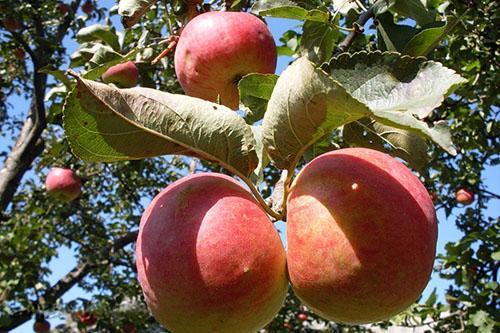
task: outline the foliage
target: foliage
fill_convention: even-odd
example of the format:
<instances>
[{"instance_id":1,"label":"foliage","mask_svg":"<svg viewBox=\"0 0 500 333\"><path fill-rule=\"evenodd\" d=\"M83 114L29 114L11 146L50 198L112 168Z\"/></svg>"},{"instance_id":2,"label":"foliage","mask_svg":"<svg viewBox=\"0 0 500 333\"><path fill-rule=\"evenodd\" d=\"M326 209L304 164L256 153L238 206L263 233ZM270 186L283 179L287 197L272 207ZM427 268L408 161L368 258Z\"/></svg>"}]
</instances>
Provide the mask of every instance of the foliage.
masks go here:
<instances>
[{"instance_id":1,"label":"foliage","mask_svg":"<svg viewBox=\"0 0 500 333\"><path fill-rule=\"evenodd\" d=\"M22 182L16 185L16 193L0 217L0 330L16 327L37 313L64 315L83 310L93 312L98 320L92 331L109 332L121 331L126 323L133 322L142 333L160 329L146 311L136 279L132 242L145 204L166 185L193 171L221 171L241 177L259 198L270 196L280 177L286 186L303 163L326 151L349 146L363 146L383 150L406 161L419 174L447 217L456 213L456 224L464 237L446 246L446 252L439 255L435 270L450 282L445 305L438 302L435 294L387 322L370 327L341 326L318 318L290 294L280 313L265 332L303 332L316 331L361 332L394 325L411 327L424 326L439 331L494 332L498 327L499 218L486 213L500 196L491 192L484 180L484 168L498 165L500 129L498 125L498 2L485 0L455 1L436 0L322 1L269 0L213 2L212 9L250 10L257 15L301 20L300 26L281 35L279 53L296 59L281 76L248 75L239 84L245 119L221 106L183 96L169 58L163 58L155 67L150 61L165 48L159 41L165 30L174 35L188 20L188 6L181 0L166 1L122 0L113 8L98 8L88 16L81 13L79 0L73 0L66 15L57 10L58 1L0 1L0 131L10 144L17 137L22 147L22 128L37 114L17 109L11 102L17 95L32 100L30 111L42 96L46 122L36 141L44 140L44 149L33 153L25 168L14 168ZM84 180L84 194L78 201L66 204L48 199L41 184L49 167L56 165L73 167ZM121 90L95 82L107 68L134 58L141 73L141 88ZM78 266L56 285L49 285L49 264L64 246L76 253ZM476 195L474 205L459 211L453 193L463 187L472 189ZM61 301L61 296L75 283L88 292L89 300ZM277 219L284 217L278 194L278 204L265 209ZM60 330L85 329L73 316ZM20 21L22 27L14 32L6 30L7 19ZM16 147L2 147L0 154L15 158ZM63 73L66 66L81 72L70 79ZM70 55L65 41L78 42L78 49ZM19 59L12 50L23 47L28 57ZM155 118L147 117L148 106L158 112ZM127 29L115 24L120 14ZM298 320L298 313L307 313L307 321ZM115 137L134 132L124 140ZM276 168L287 170L284 178Z\"/></svg>"}]
</instances>

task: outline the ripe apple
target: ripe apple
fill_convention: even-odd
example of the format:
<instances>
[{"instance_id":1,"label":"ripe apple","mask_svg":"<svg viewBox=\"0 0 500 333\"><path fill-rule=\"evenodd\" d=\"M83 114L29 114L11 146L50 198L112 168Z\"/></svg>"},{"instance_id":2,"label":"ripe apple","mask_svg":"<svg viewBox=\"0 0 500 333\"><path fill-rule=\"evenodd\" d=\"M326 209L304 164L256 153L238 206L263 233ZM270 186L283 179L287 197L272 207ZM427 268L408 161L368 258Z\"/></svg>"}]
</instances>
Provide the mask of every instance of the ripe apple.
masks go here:
<instances>
[{"instance_id":1,"label":"ripe apple","mask_svg":"<svg viewBox=\"0 0 500 333\"><path fill-rule=\"evenodd\" d=\"M69 12L70 6L62 2L59 2L56 7L58 11L63 17L65 15Z\"/></svg>"},{"instance_id":2,"label":"ripe apple","mask_svg":"<svg viewBox=\"0 0 500 333\"><path fill-rule=\"evenodd\" d=\"M459 189L456 193L456 199L457 201L465 206L472 204L474 201L474 193L468 189L462 188L463 189Z\"/></svg>"},{"instance_id":3,"label":"ripe apple","mask_svg":"<svg viewBox=\"0 0 500 333\"><path fill-rule=\"evenodd\" d=\"M14 51L14 53L15 57L19 60L24 60L26 55L26 54L23 48L16 48Z\"/></svg>"},{"instance_id":4,"label":"ripe apple","mask_svg":"<svg viewBox=\"0 0 500 333\"><path fill-rule=\"evenodd\" d=\"M434 206L428 192L418 178L404 165L390 156L377 151L363 148L337 150L318 157L304 167L292 185L287 202L287 235L288 253L287 258L290 281L297 296L314 311L325 318L341 323L361 324L385 320L405 309L417 299L427 284L433 267L437 238L437 226Z\"/></svg>"},{"instance_id":5,"label":"ripe apple","mask_svg":"<svg viewBox=\"0 0 500 333\"><path fill-rule=\"evenodd\" d=\"M200 173L183 178L168 187L155 197L142 216L136 248L138 277L147 303L154 317L170 331L178 333L202 333L206 332L229 333L256 332L272 320L282 305L287 293L286 263L285 254L279 235L263 209L245 188L229 176L213 173Z\"/></svg>"},{"instance_id":6,"label":"ripe apple","mask_svg":"<svg viewBox=\"0 0 500 333\"><path fill-rule=\"evenodd\" d=\"M137 67L133 61L130 61L110 67L102 76L102 80L106 83L113 83L123 88L128 88L136 86L138 82L139 76L139 72Z\"/></svg>"},{"instance_id":7,"label":"ripe apple","mask_svg":"<svg viewBox=\"0 0 500 333\"><path fill-rule=\"evenodd\" d=\"M15 32L21 29L21 24L18 20L14 19L4 19L2 23L6 30L11 32Z\"/></svg>"},{"instance_id":8,"label":"ripe apple","mask_svg":"<svg viewBox=\"0 0 500 333\"><path fill-rule=\"evenodd\" d=\"M92 1L86 1L82 6L81 8L84 13L88 15L90 15L94 10L95 9L93 4Z\"/></svg>"},{"instance_id":9,"label":"ripe apple","mask_svg":"<svg viewBox=\"0 0 500 333\"><path fill-rule=\"evenodd\" d=\"M271 33L263 21L251 14L239 12L208 12L197 16L188 23L182 32L175 53L175 68L178 79L186 94L192 96L215 102L220 98L221 103L233 109L237 109L239 105L239 93L237 87L238 81L245 75L251 73L275 73L277 58L276 46Z\"/></svg>"},{"instance_id":10,"label":"ripe apple","mask_svg":"<svg viewBox=\"0 0 500 333\"><path fill-rule=\"evenodd\" d=\"M83 325L88 326L94 326L97 321L96 317L91 313L86 311L84 312L77 312L77 317L78 319Z\"/></svg>"},{"instance_id":11,"label":"ripe apple","mask_svg":"<svg viewBox=\"0 0 500 333\"><path fill-rule=\"evenodd\" d=\"M33 329L35 333L49 333L50 331L50 324L47 320L43 319L40 319L36 321L33 326Z\"/></svg>"},{"instance_id":12,"label":"ripe apple","mask_svg":"<svg viewBox=\"0 0 500 333\"><path fill-rule=\"evenodd\" d=\"M297 317L298 319L298 320L302 321L306 321L308 318L308 316L304 313L299 313Z\"/></svg>"},{"instance_id":13,"label":"ripe apple","mask_svg":"<svg viewBox=\"0 0 500 333\"><path fill-rule=\"evenodd\" d=\"M46 178L45 184L46 186L47 192L58 199L65 201L71 201L77 198L81 193L81 180L72 170L65 168L61 168L55 167L50 170Z\"/></svg>"},{"instance_id":14,"label":"ripe apple","mask_svg":"<svg viewBox=\"0 0 500 333\"><path fill-rule=\"evenodd\" d=\"M125 323L123 326L123 331L126 333L133 333L137 332L137 329L135 325L134 324L129 322L130 323Z\"/></svg>"}]
</instances>

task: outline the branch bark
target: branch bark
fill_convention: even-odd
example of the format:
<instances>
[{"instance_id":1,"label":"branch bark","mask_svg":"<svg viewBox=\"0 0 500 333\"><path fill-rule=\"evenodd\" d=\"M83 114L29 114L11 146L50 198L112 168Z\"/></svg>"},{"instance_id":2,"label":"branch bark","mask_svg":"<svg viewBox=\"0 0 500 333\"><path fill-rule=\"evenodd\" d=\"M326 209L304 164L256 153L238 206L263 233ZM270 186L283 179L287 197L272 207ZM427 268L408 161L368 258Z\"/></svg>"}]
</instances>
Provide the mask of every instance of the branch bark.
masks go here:
<instances>
[{"instance_id":1,"label":"branch bark","mask_svg":"<svg viewBox=\"0 0 500 333\"><path fill-rule=\"evenodd\" d=\"M367 11L363 12L359 17L357 21L353 25L353 29L337 47L336 52L335 50L334 55L338 55L339 54L347 51L350 47L358 35L362 34L364 31L364 26L368 21L370 19L374 17L374 8L375 4L371 5Z\"/></svg>"},{"instance_id":2,"label":"branch bark","mask_svg":"<svg viewBox=\"0 0 500 333\"><path fill-rule=\"evenodd\" d=\"M0 332L7 332L16 328L32 318L36 311L36 309L41 310L47 309L53 306L59 298L87 276L97 264L93 263L90 259L86 259L78 264L68 273L50 288L45 291L43 295L31 303L29 307L14 313L9 318L9 323L3 326L0 326ZM138 231L133 231L120 238L116 239L111 245L102 250L103 255L108 255L112 252L120 250L132 243L137 239Z\"/></svg>"}]
</instances>

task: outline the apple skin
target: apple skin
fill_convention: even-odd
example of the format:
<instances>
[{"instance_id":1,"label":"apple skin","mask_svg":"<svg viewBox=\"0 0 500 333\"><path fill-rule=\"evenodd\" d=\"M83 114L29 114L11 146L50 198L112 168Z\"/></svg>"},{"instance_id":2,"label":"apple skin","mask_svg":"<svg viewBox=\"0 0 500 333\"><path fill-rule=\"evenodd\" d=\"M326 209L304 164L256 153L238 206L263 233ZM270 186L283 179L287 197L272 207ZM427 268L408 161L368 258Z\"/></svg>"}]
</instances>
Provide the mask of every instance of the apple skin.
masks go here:
<instances>
[{"instance_id":1,"label":"apple skin","mask_svg":"<svg viewBox=\"0 0 500 333\"><path fill-rule=\"evenodd\" d=\"M69 11L70 10L70 6L64 3L61 2L57 4L57 9L59 13L63 16L67 14Z\"/></svg>"},{"instance_id":2,"label":"apple skin","mask_svg":"<svg viewBox=\"0 0 500 333\"><path fill-rule=\"evenodd\" d=\"M84 13L88 15L90 15L94 10L95 9L93 3L90 1L86 1L82 6L81 8Z\"/></svg>"},{"instance_id":3,"label":"apple skin","mask_svg":"<svg viewBox=\"0 0 500 333\"><path fill-rule=\"evenodd\" d=\"M457 201L465 206L472 204L474 201L474 193L471 191L467 189L461 188L463 189L459 189L456 193L456 199Z\"/></svg>"},{"instance_id":4,"label":"apple skin","mask_svg":"<svg viewBox=\"0 0 500 333\"><path fill-rule=\"evenodd\" d=\"M286 263L285 254L279 235L267 215L247 190L231 177L214 173L198 173L184 178L172 184L155 197L142 216L136 249L138 277L147 303L154 317L170 331L178 333L248 333L257 331L273 319L283 304L287 291Z\"/></svg>"},{"instance_id":5,"label":"apple skin","mask_svg":"<svg viewBox=\"0 0 500 333\"><path fill-rule=\"evenodd\" d=\"M437 238L437 226L434 206L428 192L418 178L404 165L390 156L377 151L363 148L352 148L338 150L318 157L305 166L293 183L287 202L287 217L288 271L293 290L302 301L315 312L327 319L346 324L363 324L385 320L404 310L417 299L427 284L433 267Z\"/></svg>"},{"instance_id":6,"label":"apple skin","mask_svg":"<svg viewBox=\"0 0 500 333\"><path fill-rule=\"evenodd\" d=\"M56 167L51 169L47 175L45 182L45 185L48 193L58 199L68 202L73 200L77 198L81 193L81 180L72 170L65 168L60 168Z\"/></svg>"},{"instance_id":7,"label":"apple skin","mask_svg":"<svg viewBox=\"0 0 500 333\"><path fill-rule=\"evenodd\" d=\"M18 20L14 19L5 19L3 22L3 24L6 30L10 32L15 32L21 29L21 24Z\"/></svg>"},{"instance_id":8,"label":"apple skin","mask_svg":"<svg viewBox=\"0 0 500 333\"><path fill-rule=\"evenodd\" d=\"M77 312L77 315L78 319L83 325L88 326L94 326L97 321L97 319L92 313L88 312Z\"/></svg>"},{"instance_id":9,"label":"apple skin","mask_svg":"<svg viewBox=\"0 0 500 333\"><path fill-rule=\"evenodd\" d=\"M16 48L14 51L14 53L15 57L19 60L24 60L26 55L26 54L23 48Z\"/></svg>"},{"instance_id":10,"label":"apple skin","mask_svg":"<svg viewBox=\"0 0 500 333\"><path fill-rule=\"evenodd\" d=\"M109 68L102 76L102 80L106 83L113 83L123 88L130 88L136 86L138 82L139 78L139 72L137 67L133 61L129 61L124 63L115 65Z\"/></svg>"},{"instance_id":11,"label":"apple skin","mask_svg":"<svg viewBox=\"0 0 500 333\"><path fill-rule=\"evenodd\" d=\"M217 103L218 95L222 104L232 109L237 109L239 105L239 93L237 87L238 81L247 74L252 73L270 74L275 72L277 60L276 46L271 33L263 21L251 14L239 12L208 12L197 16L188 23L182 32L175 53L175 68L178 79L186 94Z\"/></svg>"},{"instance_id":12,"label":"apple skin","mask_svg":"<svg viewBox=\"0 0 500 333\"><path fill-rule=\"evenodd\" d=\"M42 320L38 320L34 323L33 327L33 331L36 333L49 333L51 327L49 322L44 319Z\"/></svg>"}]
</instances>

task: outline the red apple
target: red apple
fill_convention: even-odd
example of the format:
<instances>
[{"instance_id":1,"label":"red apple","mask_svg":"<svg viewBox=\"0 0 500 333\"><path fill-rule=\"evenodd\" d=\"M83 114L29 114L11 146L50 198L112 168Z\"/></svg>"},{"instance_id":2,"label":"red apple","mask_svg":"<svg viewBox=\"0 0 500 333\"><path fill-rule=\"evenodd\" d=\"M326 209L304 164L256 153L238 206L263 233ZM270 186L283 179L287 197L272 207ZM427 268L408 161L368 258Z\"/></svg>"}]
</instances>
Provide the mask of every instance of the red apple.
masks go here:
<instances>
[{"instance_id":1,"label":"red apple","mask_svg":"<svg viewBox=\"0 0 500 333\"><path fill-rule=\"evenodd\" d=\"M63 16L67 14L68 13L70 8L67 4L60 2L59 4L58 2L56 9L57 7L58 12Z\"/></svg>"},{"instance_id":2,"label":"red apple","mask_svg":"<svg viewBox=\"0 0 500 333\"><path fill-rule=\"evenodd\" d=\"M123 326L123 331L126 333L133 333L137 332L137 330L136 326L132 323L125 323Z\"/></svg>"},{"instance_id":3,"label":"red apple","mask_svg":"<svg viewBox=\"0 0 500 333\"><path fill-rule=\"evenodd\" d=\"M170 331L178 333L211 332L223 333L256 332L272 320L282 305L287 293L286 265L285 254L279 235L263 209L245 188L229 176L213 173L201 173L183 178L168 187L155 197L142 216L136 249L138 276L146 301L154 317Z\"/></svg>"},{"instance_id":4,"label":"red apple","mask_svg":"<svg viewBox=\"0 0 500 333\"><path fill-rule=\"evenodd\" d=\"M133 61L130 61L110 67L102 76L102 80L106 83L113 83L123 88L128 88L136 86L138 82L139 77L139 73L138 69Z\"/></svg>"},{"instance_id":5,"label":"red apple","mask_svg":"<svg viewBox=\"0 0 500 333\"><path fill-rule=\"evenodd\" d=\"M88 326L94 326L97 321L96 317L91 313L89 312L77 312L77 315L78 319L83 325Z\"/></svg>"},{"instance_id":6,"label":"red apple","mask_svg":"<svg viewBox=\"0 0 500 333\"><path fill-rule=\"evenodd\" d=\"M26 55L26 54L23 48L16 48L14 51L14 53L15 57L19 60L24 60Z\"/></svg>"},{"instance_id":7,"label":"red apple","mask_svg":"<svg viewBox=\"0 0 500 333\"><path fill-rule=\"evenodd\" d=\"M304 313L299 313L297 317L298 319L298 320L302 321L306 321L308 318L308 316Z\"/></svg>"},{"instance_id":8,"label":"red apple","mask_svg":"<svg viewBox=\"0 0 500 333\"><path fill-rule=\"evenodd\" d=\"M81 181L79 177L71 170L66 168L61 168L55 167L50 170L46 178L45 184L48 193L57 198L64 201L71 201L77 198L81 193Z\"/></svg>"},{"instance_id":9,"label":"red apple","mask_svg":"<svg viewBox=\"0 0 500 333\"><path fill-rule=\"evenodd\" d=\"M21 24L18 20L14 19L5 19L2 23L6 30L11 32L15 32L21 29Z\"/></svg>"},{"instance_id":10,"label":"red apple","mask_svg":"<svg viewBox=\"0 0 500 333\"><path fill-rule=\"evenodd\" d=\"M220 98L221 103L233 109L237 109L239 105L239 93L237 87L238 81L245 75L251 73L274 73L277 59L276 46L272 36L264 22L251 14L239 12L208 12L200 15L191 20L182 31L175 53L175 66L178 79L186 94L192 96L215 102Z\"/></svg>"},{"instance_id":11,"label":"red apple","mask_svg":"<svg viewBox=\"0 0 500 333\"><path fill-rule=\"evenodd\" d=\"M474 201L474 193L471 191L467 189L461 188L463 189L459 189L456 193L456 199L457 201L465 206L472 204Z\"/></svg>"},{"instance_id":12,"label":"red apple","mask_svg":"<svg viewBox=\"0 0 500 333\"><path fill-rule=\"evenodd\" d=\"M82 6L81 8L84 13L88 15L90 15L94 10L95 9L93 3L90 1L86 1Z\"/></svg>"},{"instance_id":13,"label":"red apple","mask_svg":"<svg viewBox=\"0 0 500 333\"><path fill-rule=\"evenodd\" d=\"M34 323L33 328L34 332L39 333L49 333L50 331L50 324L47 320L43 319L39 320L38 320Z\"/></svg>"},{"instance_id":14,"label":"red apple","mask_svg":"<svg viewBox=\"0 0 500 333\"><path fill-rule=\"evenodd\" d=\"M341 323L360 324L385 320L404 310L417 299L427 284L433 267L437 238L437 226L434 206L428 192L416 176L404 165L388 155L371 149L358 148L338 150L318 157L305 166L293 183L288 200L287 224L288 266L290 281L297 296L314 311L325 318Z\"/></svg>"}]
</instances>

